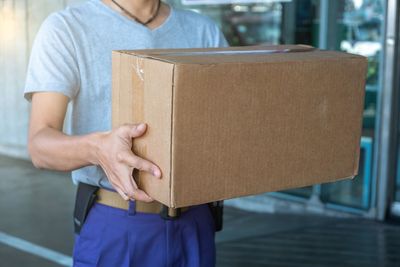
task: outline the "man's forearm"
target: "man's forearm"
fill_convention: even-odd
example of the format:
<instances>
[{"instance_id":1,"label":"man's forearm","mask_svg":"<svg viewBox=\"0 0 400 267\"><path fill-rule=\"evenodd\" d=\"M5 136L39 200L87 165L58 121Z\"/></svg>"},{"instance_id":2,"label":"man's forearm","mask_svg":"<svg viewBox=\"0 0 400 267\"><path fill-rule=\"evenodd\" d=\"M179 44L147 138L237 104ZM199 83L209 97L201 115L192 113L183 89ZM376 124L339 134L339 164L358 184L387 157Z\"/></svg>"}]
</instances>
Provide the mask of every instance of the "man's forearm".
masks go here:
<instances>
[{"instance_id":1,"label":"man's forearm","mask_svg":"<svg viewBox=\"0 0 400 267\"><path fill-rule=\"evenodd\" d=\"M102 133L96 133L79 136L70 136L49 127L47 127L42 129L29 139L29 149L33 163L36 167L41 168L63 171L69 171L90 165L97 165L97 150L99 142L101 142Z\"/></svg>"}]
</instances>

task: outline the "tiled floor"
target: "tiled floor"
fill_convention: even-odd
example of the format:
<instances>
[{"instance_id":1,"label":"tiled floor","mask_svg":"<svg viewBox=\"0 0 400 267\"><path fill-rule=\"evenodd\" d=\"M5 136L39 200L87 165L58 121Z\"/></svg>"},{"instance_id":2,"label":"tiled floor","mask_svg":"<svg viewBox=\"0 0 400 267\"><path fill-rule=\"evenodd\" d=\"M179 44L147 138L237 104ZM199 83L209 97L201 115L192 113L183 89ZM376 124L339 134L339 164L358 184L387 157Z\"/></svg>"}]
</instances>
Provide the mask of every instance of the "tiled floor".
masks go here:
<instances>
[{"instance_id":1,"label":"tiled floor","mask_svg":"<svg viewBox=\"0 0 400 267\"><path fill-rule=\"evenodd\" d=\"M377 266L400 267L400 226L359 219L344 219L310 216L252 213L226 207L224 231L218 234L217 241L218 267L255 266L319 266L323 267L336 266ZM61 173L35 170L29 162L0 157L0 232L17 237L67 255L71 255L73 238L72 231L72 212L74 193L74 188L68 175ZM33 267L61 266L44 259L0 243L0 267L28 266Z\"/></svg>"},{"instance_id":2,"label":"tiled floor","mask_svg":"<svg viewBox=\"0 0 400 267\"><path fill-rule=\"evenodd\" d=\"M249 266L305 266L309 267L316 266L326 267L345 266L381 267L385 266L400 267L400 225L393 225L366 220L354 219L345 219L307 218L296 217L289 215L264 215L250 214L251 219L243 224L237 224L250 228L263 224L271 228L269 232L260 230L258 235L248 235L242 238L218 243L218 266L230 267ZM284 224L297 224L285 230L282 225L278 227L279 223ZM231 229L236 228L235 222L227 220ZM242 211L230 210L230 216L234 213L243 213Z\"/></svg>"}]
</instances>

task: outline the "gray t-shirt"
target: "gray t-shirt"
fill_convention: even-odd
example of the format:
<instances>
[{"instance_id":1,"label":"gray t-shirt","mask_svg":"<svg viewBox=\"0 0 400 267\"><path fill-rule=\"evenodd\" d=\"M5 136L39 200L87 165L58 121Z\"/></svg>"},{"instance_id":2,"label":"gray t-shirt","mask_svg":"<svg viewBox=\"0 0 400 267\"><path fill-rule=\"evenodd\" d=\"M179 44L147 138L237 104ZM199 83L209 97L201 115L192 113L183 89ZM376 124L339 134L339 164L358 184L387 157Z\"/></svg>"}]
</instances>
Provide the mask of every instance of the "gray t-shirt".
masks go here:
<instances>
[{"instance_id":1,"label":"gray t-shirt","mask_svg":"<svg viewBox=\"0 0 400 267\"><path fill-rule=\"evenodd\" d=\"M111 50L118 50L164 48L190 48L227 46L227 42L219 29L210 19L194 12L172 8L168 17L162 25L152 30L121 15L104 4L99 0L91 0L74 7L69 7L64 10L51 14L43 23L34 42L29 63L25 88L25 98L29 100L33 92L58 92L68 96L72 103L71 133L76 136L98 131L107 131L111 129ZM89 166L71 172L74 183L81 182L111 188L106 176L99 166Z\"/></svg>"}]
</instances>

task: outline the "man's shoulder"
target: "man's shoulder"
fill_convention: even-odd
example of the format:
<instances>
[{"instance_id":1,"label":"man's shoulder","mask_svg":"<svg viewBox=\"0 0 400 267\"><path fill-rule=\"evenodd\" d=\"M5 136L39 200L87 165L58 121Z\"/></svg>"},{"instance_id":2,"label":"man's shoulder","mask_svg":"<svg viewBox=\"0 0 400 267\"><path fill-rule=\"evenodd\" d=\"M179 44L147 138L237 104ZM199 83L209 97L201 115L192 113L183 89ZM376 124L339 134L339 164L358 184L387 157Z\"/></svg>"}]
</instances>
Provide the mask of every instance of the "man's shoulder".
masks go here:
<instances>
[{"instance_id":1,"label":"man's shoulder","mask_svg":"<svg viewBox=\"0 0 400 267\"><path fill-rule=\"evenodd\" d=\"M224 47L228 45L223 34L218 26L211 18L207 16L190 10L178 9L174 9L179 22L179 26L188 34L195 39L201 42L201 44L195 43L190 44L196 47Z\"/></svg>"},{"instance_id":2,"label":"man's shoulder","mask_svg":"<svg viewBox=\"0 0 400 267\"><path fill-rule=\"evenodd\" d=\"M206 27L210 27L212 28L217 27L214 21L210 18L204 15L194 11L185 9L175 8L174 11L176 13L177 17L184 21L186 23L192 24L196 26L197 27L201 26Z\"/></svg>"},{"instance_id":3,"label":"man's shoulder","mask_svg":"<svg viewBox=\"0 0 400 267\"><path fill-rule=\"evenodd\" d=\"M84 17L89 18L94 16L93 12L96 12L96 7L93 1L84 1L84 2L65 7L65 8L54 12L49 15L44 22L44 25L47 25L48 27L61 28L73 24L78 24L86 18Z\"/></svg>"}]
</instances>

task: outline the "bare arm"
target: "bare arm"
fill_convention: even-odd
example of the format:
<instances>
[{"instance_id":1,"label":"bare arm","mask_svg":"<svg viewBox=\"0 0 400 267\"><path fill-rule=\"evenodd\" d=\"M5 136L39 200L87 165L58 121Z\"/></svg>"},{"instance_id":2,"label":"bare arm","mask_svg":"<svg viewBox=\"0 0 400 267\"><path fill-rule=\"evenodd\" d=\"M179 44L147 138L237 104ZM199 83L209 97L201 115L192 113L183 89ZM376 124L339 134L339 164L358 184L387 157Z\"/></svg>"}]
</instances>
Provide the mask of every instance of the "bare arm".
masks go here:
<instances>
[{"instance_id":1,"label":"bare arm","mask_svg":"<svg viewBox=\"0 0 400 267\"><path fill-rule=\"evenodd\" d=\"M54 93L34 93L32 99L32 108L30 121L28 145L29 150L33 163L36 167L64 171L68 171L92 164L96 164L95 157L96 140L99 134L95 134L82 136L69 136L62 133L62 129L68 102L68 98L62 94Z\"/></svg>"},{"instance_id":2,"label":"bare arm","mask_svg":"<svg viewBox=\"0 0 400 267\"><path fill-rule=\"evenodd\" d=\"M140 137L146 131L146 125L142 124L138 125L126 125L109 132L100 132L79 136L70 136L63 133L62 128L66 112L68 102L68 98L60 93L34 93L32 99L32 108L30 122L28 144L29 151L34 165L39 168L67 171L90 165L100 165L105 172L111 184L124 199L136 199L144 201L150 201L152 200L146 193L139 189L132 177L132 172L134 168L149 172L157 177L161 177L161 173L158 167L154 164L133 154L131 150L132 144L132 138Z\"/></svg>"}]
</instances>

